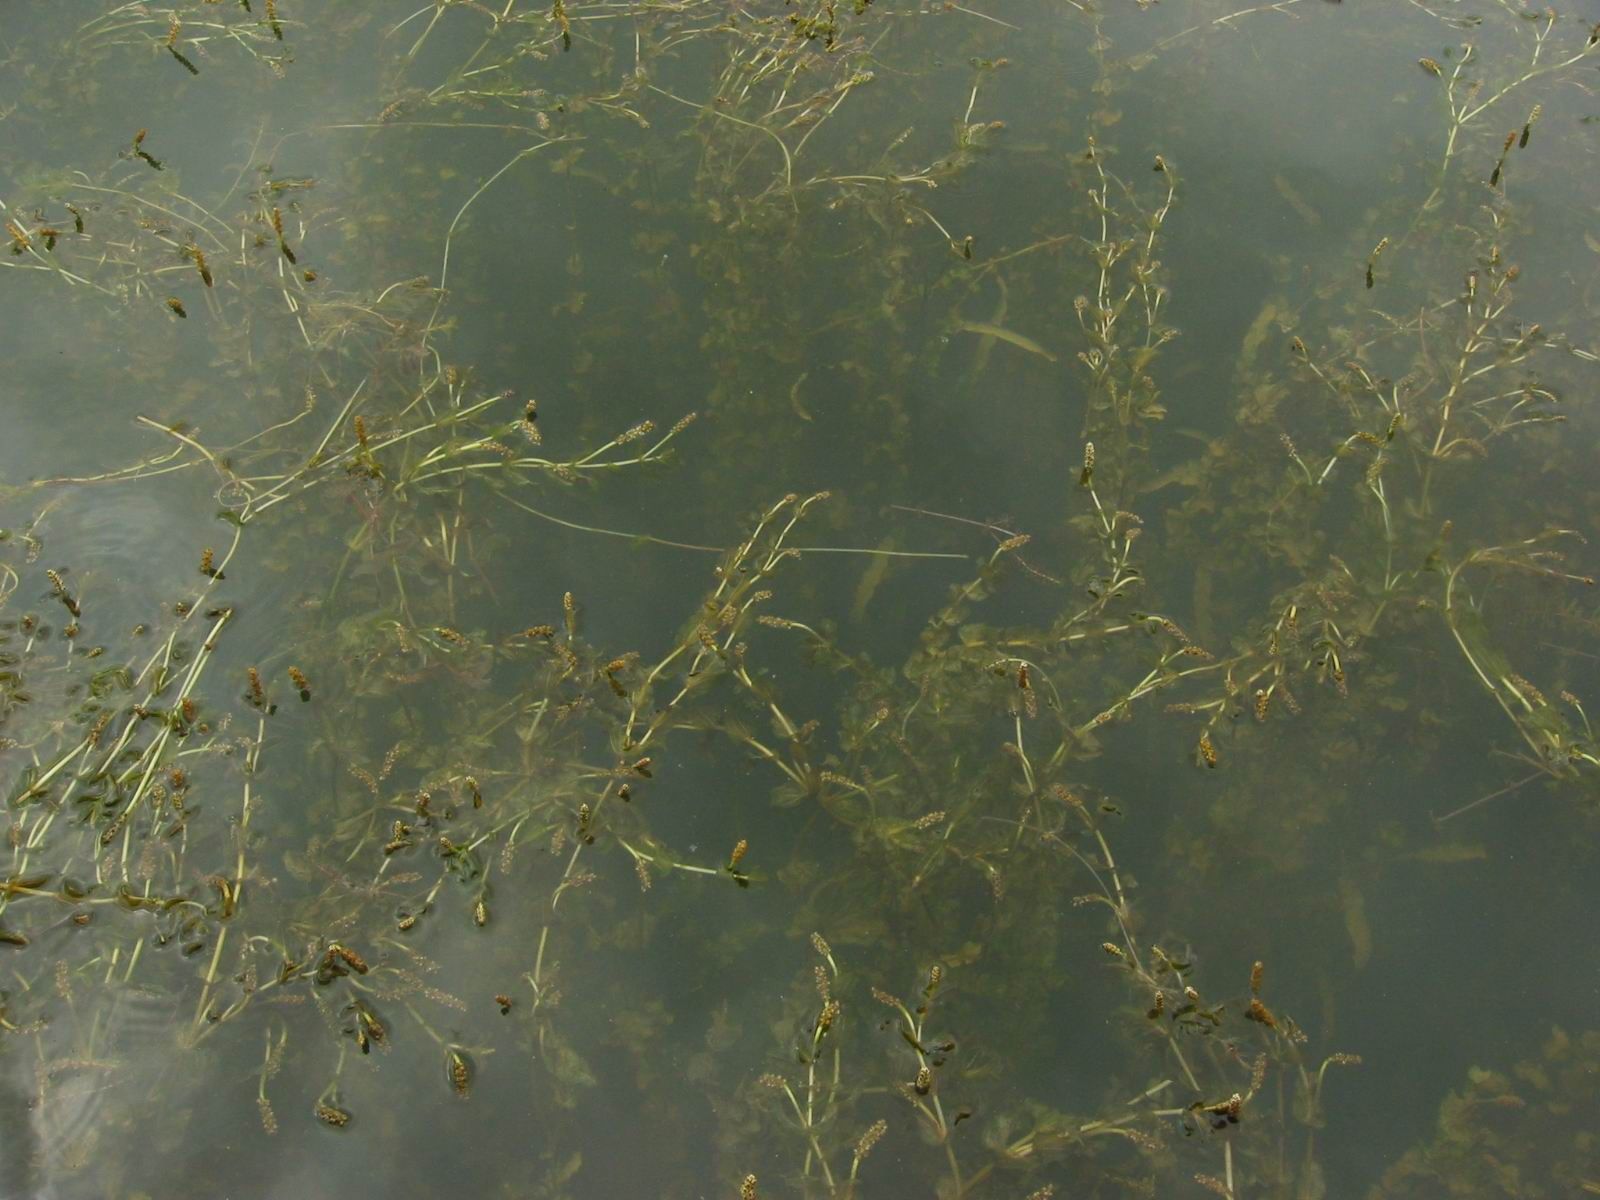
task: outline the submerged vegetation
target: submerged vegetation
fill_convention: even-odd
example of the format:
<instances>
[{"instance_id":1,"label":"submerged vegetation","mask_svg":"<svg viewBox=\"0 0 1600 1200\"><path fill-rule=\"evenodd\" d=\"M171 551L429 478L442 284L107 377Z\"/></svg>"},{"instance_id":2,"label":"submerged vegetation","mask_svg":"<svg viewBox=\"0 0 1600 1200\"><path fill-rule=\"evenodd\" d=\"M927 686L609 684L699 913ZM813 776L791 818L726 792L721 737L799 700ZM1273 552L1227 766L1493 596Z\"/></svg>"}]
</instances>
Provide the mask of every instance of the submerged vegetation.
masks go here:
<instances>
[{"instance_id":1,"label":"submerged vegetation","mask_svg":"<svg viewBox=\"0 0 1600 1200\"><path fill-rule=\"evenodd\" d=\"M1366 30L1341 6L1310 4L631 0L324 6L188 1L37 8L24 19L0 129L13 384L0 516L0 1118L0 1195L263 1195L336 1186L547 1197L878 1197L1567 1195L1600 1187L1581 1123L1594 1045L1560 969L1529 983L1508 1043L1472 1041L1503 1011L1413 948L1480 957L1444 914L1481 892L1513 946L1581 920L1600 753L1590 714L1600 627L1593 591L1595 244L1564 187L1593 176L1600 31L1554 11L1424 0ZM1275 151L1216 133L1215 79L1264 106L1286 82L1240 77L1249 55L1321 57L1372 49L1407 115L1336 206L1283 171L1263 177L1305 248L1237 240L1227 222ZM1383 1056L1439 1023L1451 1053L1437 1078ZM1419 1117L1471 1066L1433 1133Z\"/></svg>"}]
</instances>

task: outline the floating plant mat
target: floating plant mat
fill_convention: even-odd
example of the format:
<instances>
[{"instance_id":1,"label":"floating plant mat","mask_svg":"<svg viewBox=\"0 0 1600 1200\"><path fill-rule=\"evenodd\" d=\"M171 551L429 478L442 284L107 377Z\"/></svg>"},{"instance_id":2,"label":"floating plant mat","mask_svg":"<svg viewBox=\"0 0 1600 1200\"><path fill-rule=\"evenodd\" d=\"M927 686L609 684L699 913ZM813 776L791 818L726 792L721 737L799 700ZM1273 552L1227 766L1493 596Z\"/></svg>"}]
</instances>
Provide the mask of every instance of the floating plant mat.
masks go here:
<instances>
[{"instance_id":1,"label":"floating plant mat","mask_svg":"<svg viewBox=\"0 0 1600 1200\"><path fill-rule=\"evenodd\" d=\"M1600 1169L1572 1114L1592 1110L1597 665L1595 392L1600 28L1580 13L1496 5L968 0L575 0L407 5L185 0L175 4L14 4L0 94L4 386L0 476L0 1197L408 1195L868 1198L1482 1196L1600 1192Z\"/></svg>"}]
</instances>

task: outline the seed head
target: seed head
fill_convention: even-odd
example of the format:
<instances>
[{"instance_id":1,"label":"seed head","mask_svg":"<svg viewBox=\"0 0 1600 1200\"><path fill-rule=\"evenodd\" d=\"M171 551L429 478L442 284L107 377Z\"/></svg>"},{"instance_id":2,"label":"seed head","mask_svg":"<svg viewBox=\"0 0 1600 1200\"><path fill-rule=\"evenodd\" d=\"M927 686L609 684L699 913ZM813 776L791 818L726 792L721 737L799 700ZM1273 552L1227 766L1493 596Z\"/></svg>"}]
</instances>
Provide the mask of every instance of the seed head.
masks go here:
<instances>
[{"instance_id":1,"label":"seed head","mask_svg":"<svg viewBox=\"0 0 1600 1200\"><path fill-rule=\"evenodd\" d=\"M1273 1013L1257 998L1253 998L1246 1013L1247 1018L1269 1028L1277 1028L1277 1021Z\"/></svg>"},{"instance_id":2,"label":"seed head","mask_svg":"<svg viewBox=\"0 0 1600 1200\"><path fill-rule=\"evenodd\" d=\"M453 1090L458 1097L465 1098L469 1095L471 1078L470 1067L465 1057L456 1050L452 1049L447 1052L447 1073Z\"/></svg>"},{"instance_id":3,"label":"seed head","mask_svg":"<svg viewBox=\"0 0 1600 1200\"><path fill-rule=\"evenodd\" d=\"M879 1119L863 1133L857 1144L854 1155L854 1159L857 1164L864 1160L887 1130L887 1121Z\"/></svg>"}]
</instances>

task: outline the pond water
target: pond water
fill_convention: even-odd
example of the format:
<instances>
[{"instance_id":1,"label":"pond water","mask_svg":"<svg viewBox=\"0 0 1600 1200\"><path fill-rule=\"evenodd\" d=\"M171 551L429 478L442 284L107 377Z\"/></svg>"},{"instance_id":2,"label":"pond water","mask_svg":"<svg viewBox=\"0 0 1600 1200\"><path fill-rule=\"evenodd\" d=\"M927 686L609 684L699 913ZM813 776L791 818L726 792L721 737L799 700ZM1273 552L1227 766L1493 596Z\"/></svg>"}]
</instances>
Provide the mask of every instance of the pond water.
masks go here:
<instances>
[{"instance_id":1,"label":"pond water","mask_svg":"<svg viewBox=\"0 0 1600 1200\"><path fill-rule=\"evenodd\" d=\"M1600 7L1347 0L488 0L184 0L172 5L21 1L8 6L1 77L0 854L0 1198L367 1195L561 1198L1548 1197L1600 1194L1597 878L1599 563Z\"/></svg>"}]
</instances>

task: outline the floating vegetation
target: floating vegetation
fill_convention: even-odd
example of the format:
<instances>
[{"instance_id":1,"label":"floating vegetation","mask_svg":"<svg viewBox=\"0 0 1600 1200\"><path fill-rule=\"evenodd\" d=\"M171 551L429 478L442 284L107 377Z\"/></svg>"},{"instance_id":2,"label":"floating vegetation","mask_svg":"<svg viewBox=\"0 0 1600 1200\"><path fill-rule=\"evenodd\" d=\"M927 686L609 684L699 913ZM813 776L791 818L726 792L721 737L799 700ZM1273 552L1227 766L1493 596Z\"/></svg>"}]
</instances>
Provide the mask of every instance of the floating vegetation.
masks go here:
<instances>
[{"instance_id":1,"label":"floating vegetation","mask_svg":"<svg viewBox=\"0 0 1600 1200\"><path fill-rule=\"evenodd\" d=\"M181 2L22 7L1 199L14 371L0 508L0 1120L8 1131L0 1194L211 1195L319 1188L348 1168L369 1188L583 1196L891 1197L1489 1195L1487 1179L1561 1196L1600 1189L1580 1128L1594 1056L1582 978L1600 741L1588 715L1600 630L1593 592L1594 243L1584 228L1600 33L1559 13L1415 3L1360 23L1350 6L842 0L371 7Z\"/></svg>"}]
</instances>

